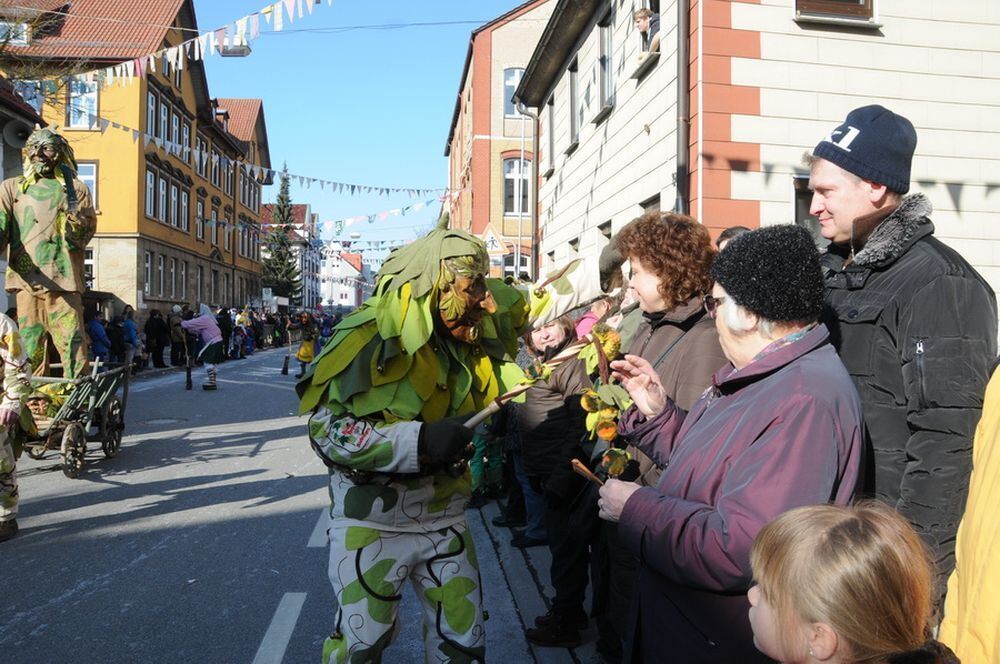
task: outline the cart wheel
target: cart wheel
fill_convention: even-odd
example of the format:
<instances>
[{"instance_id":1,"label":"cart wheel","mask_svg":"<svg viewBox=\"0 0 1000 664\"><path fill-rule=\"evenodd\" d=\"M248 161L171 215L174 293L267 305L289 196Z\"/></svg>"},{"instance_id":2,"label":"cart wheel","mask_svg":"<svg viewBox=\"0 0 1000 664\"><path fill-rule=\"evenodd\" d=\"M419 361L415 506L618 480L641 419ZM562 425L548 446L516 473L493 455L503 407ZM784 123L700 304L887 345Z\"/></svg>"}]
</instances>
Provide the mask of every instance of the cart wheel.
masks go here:
<instances>
[{"instance_id":1,"label":"cart wheel","mask_svg":"<svg viewBox=\"0 0 1000 664\"><path fill-rule=\"evenodd\" d=\"M101 430L102 450L107 458L113 458L118 454L121 444L124 421L122 403L119 397L113 396L101 410Z\"/></svg>"},{"instance_id":2,"label":"cart wheel","mask_svg":"<svg viewBox=\"0 0 1000 664\"><path fill-rule=\"evenodd\" d=\"M77 478L82 470L86 448L86 442L82 425L76 422L69 422L63 432L61 450L63 458L63 464L62 468L65 475L70 478Z\"/></svg>"},{"instance_id":3,"label":"cart wheel","mask_svg":"<svg viewBox=\"0 0 1000 664\"><path fill-rule=\"evenodd\" d=\"M39 461L45 457L46 449L46 445L44 443L40 445L25 445L25 453L31 458Z\"/></svg>"}]
</instances>

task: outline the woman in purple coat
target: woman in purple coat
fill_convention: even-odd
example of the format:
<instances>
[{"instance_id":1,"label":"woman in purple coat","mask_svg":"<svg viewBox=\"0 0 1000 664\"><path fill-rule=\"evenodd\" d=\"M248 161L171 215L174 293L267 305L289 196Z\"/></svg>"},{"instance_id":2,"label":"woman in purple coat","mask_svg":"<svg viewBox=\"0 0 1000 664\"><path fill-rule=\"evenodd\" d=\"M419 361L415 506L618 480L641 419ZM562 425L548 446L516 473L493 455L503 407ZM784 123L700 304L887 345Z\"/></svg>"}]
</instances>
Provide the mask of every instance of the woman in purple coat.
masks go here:
<instances>
[{"instance_id":1,"label":"woman in purple coat","mask_svg":"<svg viewBox=\"0 0 1000 664\"><path fill-rule=\"evenodd\" d=\"M631 355L612 366L636 404L625 414L620 431L664 470L655 488L610 479L600 491L601 518L619 522L619 540L641 560L641 571L630 620L626 662L768 662L755 648L748 618L747 591L751 584L749 554L755 537L764 524L793 507L821 503L849 504L858 484L862 452L862 417L858 394L829 340L829 331L818 322L823 302L823 284L817 251L807 231L796 226L777 226L748 233L732 240L713 265L714 293L704 301L707 312L714 317L727 363L713 376L713 384L688 413L664 397L656 372L642 359Z\"/></svg>"}]
</instances>

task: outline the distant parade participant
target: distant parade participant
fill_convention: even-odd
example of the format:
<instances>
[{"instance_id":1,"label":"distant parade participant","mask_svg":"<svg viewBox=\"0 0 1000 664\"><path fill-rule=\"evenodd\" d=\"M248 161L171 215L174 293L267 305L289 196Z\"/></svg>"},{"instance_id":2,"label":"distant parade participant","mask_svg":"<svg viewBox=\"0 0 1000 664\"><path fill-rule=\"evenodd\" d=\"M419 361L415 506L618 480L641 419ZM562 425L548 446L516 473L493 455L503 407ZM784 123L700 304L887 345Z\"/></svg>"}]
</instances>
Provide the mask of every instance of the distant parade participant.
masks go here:
<instances>
[{"instance_id":1,"label":"distant parade participant","mask_svg":"<svg viewBox=\"0 0 1000 664\"><path fill-rule=\"evenodd\" d=\"M183 320L179 323L184 329L200 337L202 348L196 359L203 361L206 371L207 377L206 381L202 386L204 390L217 390L217 370L216 365L222 361L223 349L223 338L216 320L216 316L208 305L201 304L198 316L187 320Z\"/></svg>"},{"instance_id":2,"label":"distant parade participant","mask_svg":"<svg viewBox=\"0 0 1000 664\"><path fill-rule=\"evenodd\" d=\"M472 488L466 460L473 432L462 425L467 418L520 381L521 373L514 361L519 335L600 294L595 273L590 285L579 260L528 295L488 277L490 263L483 241L463 231L448 229L446 216L435 231L390 255L378 276L375 294L334 329L333 336L298 385L302 413L311 413L308 430L313 449L329 468L331 505L329 578L336 592L338 610L322 652L324 664L380 661L396 630L403 583L410 580L422 605L427 662L483 662L485 646L481 586L472 537L463 511Z\"/></svg>"},{"instance_id":3,"label":"distant parade participant","mask_svg":"<svg viewBox=\"0 0 1000 664\"><path fill-rule=\"evenodd\" d=\"M8 316L0 313L0 359L3 363L2 394L0 401L0 542L13 538L19 530L16 519L18 504L18 488L16 476L16 460L19 450L15 450L15 440L23 410L23 402L31 392L30 380L31 370L16 325Z\"/></svg>"},{"instance_id":4,"label":"distant parade participant","mask_svg":"<svg viewBox=\"0 0 1000 664\"><path fill-rule=\"evenodd\" d=\"M64 377L75 378L86 370L88 352L82 304L84 250L96 231L97 220L89 189L76 177L77 166L72 148L64 137L49 128L36 128L26 141L24 175L5 180L0 186L0 251L9 246L8 268L6 274L6 290L16 293L18 320L25 350L36 373L47 374L47 346L50 339L61 359Z\"/></svg>"},{"instance_id":5,"label":"distant parade participant","mask_svg":"<svg viewBox=\"0 0 1000 664\"><path fill-rule=\"evenodd\" d=\"M301 339L300 346L294 355L300 364L300 372L294 377L301 378L304 376L308 364L313 361L316 354L316 340L319 335L319 327L308 312L302 310L299 314L297 323L289 321L288 330L299 330Z\"/></svg>"}]
</instances>

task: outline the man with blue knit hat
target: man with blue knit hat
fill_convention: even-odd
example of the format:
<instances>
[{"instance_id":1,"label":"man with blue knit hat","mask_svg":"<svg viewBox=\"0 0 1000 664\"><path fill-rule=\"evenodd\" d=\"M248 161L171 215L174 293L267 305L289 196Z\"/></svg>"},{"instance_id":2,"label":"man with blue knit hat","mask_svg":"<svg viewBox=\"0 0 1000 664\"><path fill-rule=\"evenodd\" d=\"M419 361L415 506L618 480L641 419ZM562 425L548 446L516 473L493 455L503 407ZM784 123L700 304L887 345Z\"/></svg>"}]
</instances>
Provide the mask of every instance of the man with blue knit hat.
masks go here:
<instances>
[{"instance_id":1,"label":"man with blue knit hat","mask_svg":"<svg viewBox=\"0 0 1000 664\"><path fill-rule=\"evenodd\" d=\"M855 109L812 150L810 186L814 192L810 212L819 219L822 235L832 243L823 257L827 310L826 321L841 357L860 393L872 456L865 482L867 489L909 519L931 549L939 574L938 601L954 562L955 537L969 485L972 441L991 364L997 353L997 313L995 297L989 284L955 251L934 237L930 203L922 193L909 194L912 157L918 140L912 122L881 106L871 105Z\"/></svg>"}]
</instances>

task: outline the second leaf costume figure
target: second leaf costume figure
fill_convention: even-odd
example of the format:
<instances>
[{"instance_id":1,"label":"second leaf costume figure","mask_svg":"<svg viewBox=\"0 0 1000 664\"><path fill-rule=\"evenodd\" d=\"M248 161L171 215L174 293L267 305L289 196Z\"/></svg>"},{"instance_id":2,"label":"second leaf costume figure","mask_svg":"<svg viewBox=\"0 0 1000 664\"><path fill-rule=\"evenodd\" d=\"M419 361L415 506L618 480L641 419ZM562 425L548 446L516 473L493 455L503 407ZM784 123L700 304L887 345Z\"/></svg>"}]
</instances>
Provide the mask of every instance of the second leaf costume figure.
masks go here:
<instances>
[{"instance_id":1,"label":"second leaf costume figure","mask_svg":"<svg viewBox=\"0 0 1000 664\"><path fill-rule=\"evenodd\" d=\"M329 577L340 603L331 635L324 644L323 662L377 661L398 628L398 610L403 584L409 579L422 603L427 661L468 662L484 660L485 637L480 580L474 547L463 510L472 485L465 460L473 432L461 423L522 379L514 360L519 335L600 294L596 274L589 281L580 262L572 263L530 294L488 277L489 261L484 242L466 232L441 227L389 256L378 276L375 294L337 326L334 335L298 386L302 413L310 412L309 441L330 471L331 520Z\"/></svg>"}]
</instances>

